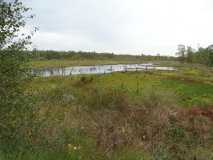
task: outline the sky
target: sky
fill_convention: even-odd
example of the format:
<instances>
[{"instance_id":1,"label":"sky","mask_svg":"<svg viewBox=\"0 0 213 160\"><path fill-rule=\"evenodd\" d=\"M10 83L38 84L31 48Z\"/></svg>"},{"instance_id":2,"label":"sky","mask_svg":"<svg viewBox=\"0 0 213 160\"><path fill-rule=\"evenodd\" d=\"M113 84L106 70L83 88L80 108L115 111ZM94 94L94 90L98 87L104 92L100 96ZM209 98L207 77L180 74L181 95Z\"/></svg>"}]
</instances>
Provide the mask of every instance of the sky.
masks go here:
<instances>
[{"instance_id":1,"label":"sky","mask_svg":"<svg viewBox=\"0 0 213 160\"><path fill-rule=\"evenodd\" d=\"M32 39L33 44L36 45L38 50L76 51L103 52L118 54L143 55L159 55L175 56L178 44L182 44L197 49L198 46L207 47L213 43L213 0L59 0L19 0L26 6L32 8L29 14L35 13L36 17L28 21L23 31L28 33L35 27L39 27L39 31L35 33Z\"/></svg>"}]
</instances>

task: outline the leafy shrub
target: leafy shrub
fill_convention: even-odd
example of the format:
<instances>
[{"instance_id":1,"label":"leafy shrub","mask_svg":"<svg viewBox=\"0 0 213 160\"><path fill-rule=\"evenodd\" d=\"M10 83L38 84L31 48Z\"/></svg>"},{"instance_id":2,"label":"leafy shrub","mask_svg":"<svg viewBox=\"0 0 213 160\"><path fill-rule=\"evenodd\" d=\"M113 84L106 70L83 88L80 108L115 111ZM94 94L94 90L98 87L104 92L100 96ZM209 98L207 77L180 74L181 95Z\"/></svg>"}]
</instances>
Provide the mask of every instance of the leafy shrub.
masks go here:
<instances>
[{"instance_id":1,"label":"leafy shrub","mask_svg":"<svg viewBox=\"0 0 213 160\"><path fill-rule=\"evenodd\" d=\"M0 98L0 138L3 142L11 140L14 140L14 138L20 139L21 136L32 122L33 120L33 113L35 109L33 102L32 94L30 92L26 92L24 88L29 81L31 81L34 75L32 75L28 66L31 55L26 51L27 45L31 44L30 40L36 29L29 35L21 34L19 32L20 28L24 27L26 23L26 18L24 15L24 13L30 10L17 0L15 0L11 2L2 2L0 5L0 27L1 31L0 38ZM34 18L33 14L30 18Z\"/></svg>"}]
</instances>

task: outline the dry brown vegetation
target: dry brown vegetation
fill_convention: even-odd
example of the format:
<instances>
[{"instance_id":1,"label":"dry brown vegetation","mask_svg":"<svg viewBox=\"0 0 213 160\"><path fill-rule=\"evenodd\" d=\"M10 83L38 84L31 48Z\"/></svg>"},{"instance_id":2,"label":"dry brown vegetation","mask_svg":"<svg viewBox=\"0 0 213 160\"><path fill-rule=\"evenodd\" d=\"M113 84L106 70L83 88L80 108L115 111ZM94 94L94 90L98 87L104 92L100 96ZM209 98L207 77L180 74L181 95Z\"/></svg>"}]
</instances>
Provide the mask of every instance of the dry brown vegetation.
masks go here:
<instances>
[{"instance_id":1,"label":"dry brown vegetation","mask_svg":"<svg viewBox=\"0 0 213 160\"><path fill-rule=\"evenodd\" d=\"M114 154L118 154L127 148L134 151L135 154L139 154L146 157L148 159L156 158L158 154L166 156L170 159L191 159L195 158L199 159L205 157L207 160L212 158L213 127L213 107L209 106L205 108L193 107L195 108L186 108L179 106L177 99L174 93L168 92L154 86L150 86L145 91L141 98L141 104L137 106L133 105L124 90L120 89L108 89L98 92L94 90L90 90L84 94L80 100L80 104L76 104L72 101L65 101L54 104L54 109L51 113L57 113L57 116L52 114L49 118L43 125L43 131L45 138L53 149L57 143L55 142L56 138L62 146L66 147L70 143L82 146L82 151L90 145L90 148L87 157L94 157L99 156L100 152L107 159L111 159ZM47 139L51 138L55 140L53 142ZM210 151L206 153L202 150L207 150ZM67 106L72 104L72 107L65 107Z\"/></svg>"}]
</instances>

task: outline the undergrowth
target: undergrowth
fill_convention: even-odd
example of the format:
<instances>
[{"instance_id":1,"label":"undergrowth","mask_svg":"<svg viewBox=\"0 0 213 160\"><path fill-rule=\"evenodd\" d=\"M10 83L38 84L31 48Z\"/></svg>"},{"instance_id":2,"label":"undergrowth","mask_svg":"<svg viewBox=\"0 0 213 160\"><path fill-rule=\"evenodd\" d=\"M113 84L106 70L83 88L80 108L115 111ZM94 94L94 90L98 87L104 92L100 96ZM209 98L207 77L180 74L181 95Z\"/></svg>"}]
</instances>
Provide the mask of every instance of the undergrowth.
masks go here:
<instances>
[{"instance_id":1,"label":"undergrowth","mask_svg":"<svg viewBox=\"0 0 213 160\"><path fill-rule=\"evenodd\" d=\"M106 87L102 88L98 86L94 87L93 83L98 83L102 80L85 76L83 79L79 77L75 79L61 79L57 85L52 85L44 87L35 93L35 100L34 104L37 108L34 113L34 124L21 132L29 134L22 134L22 143L11 145L1 143L0 154L0 159L54 159L112 159L116 160L123 159L200 159L213 159L212 150L213 136L213 105L207 105L204 107L181 107L182 104L176 92L164 88L159 85L146 85L136 93L136 92L129 94L126 83L123 89L118 82L119 87ZM140 75L136 78L146 78L151 75ZM137 98L137 103L134 103L135 99L131 98L134 93ZM126 75L129 76L137 76L133 75Z\"/></svg>"}]
</instances>

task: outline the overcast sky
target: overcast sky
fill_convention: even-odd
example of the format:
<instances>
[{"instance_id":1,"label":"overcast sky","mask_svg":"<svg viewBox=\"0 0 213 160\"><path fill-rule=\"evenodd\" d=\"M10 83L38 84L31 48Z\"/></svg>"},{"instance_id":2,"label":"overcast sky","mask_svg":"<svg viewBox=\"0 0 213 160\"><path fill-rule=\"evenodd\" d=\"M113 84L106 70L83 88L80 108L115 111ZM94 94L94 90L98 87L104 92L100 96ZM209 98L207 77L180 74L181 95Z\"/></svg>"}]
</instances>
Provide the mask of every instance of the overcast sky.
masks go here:
<instances>
[{"instance_id":1,"label":"overcast sky","mask_svg":"<svg viewBox=\"0 0 213 160\"><path fill-rule=\"evenodd\" d=\"M182 44L190 46L197 49L198 44L203 47L207 47L213 43L213 0L59 0L20 0L28 7L32 7L32 12L37 16L33 19L28 21L25 29L29 31L33 29L33 27L38 27L41 29L34 35L32 40L39 50L78 51L85 51L108 52L118 54L126 54L139 55L143 54L148 55L158 55L156 54L174 56L177 51L177 45Z\"/></svg>"}]
</instances>

